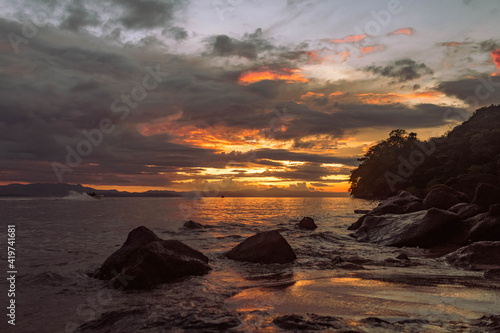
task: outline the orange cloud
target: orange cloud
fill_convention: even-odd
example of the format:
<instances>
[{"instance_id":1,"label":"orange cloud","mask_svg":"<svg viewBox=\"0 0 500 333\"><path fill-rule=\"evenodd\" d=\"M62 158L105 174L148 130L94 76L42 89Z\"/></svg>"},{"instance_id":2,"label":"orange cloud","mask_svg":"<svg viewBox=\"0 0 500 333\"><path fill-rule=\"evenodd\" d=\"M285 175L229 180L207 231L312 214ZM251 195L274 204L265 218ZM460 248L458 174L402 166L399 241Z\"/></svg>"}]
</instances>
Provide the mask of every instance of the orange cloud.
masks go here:
<instances>
[{"instance_id":1,"label":"orange cloud","mask_svg":"<svg viewBox=\"0 0 500 333\"><path fill-rule=\"evenodd\" d=\"M498 76L500 73L500 49L497 49L493 51L492 50L491 54L494 63L498 70L498 73L495 73L495 76Z\"/></svg>"},{"instance_id":2,"label":"orange cloud","mask_svg":"<svg viewBox=\"0 0 500 333\"><path fill-rule=\"evenodd\" d=\"M413 29L411 28L403 28L398 30L397 30L393 32L389 33L389 35L392 35L405 34L409 36L413 34Z\"/></svg>"},{"instance_id":3,"label":"orange cloud","mask_svg":"<svg viewBox=\"0 0 500 333\"><path fill-rule=\"evenodd\" d=\"M238 82L243 85L246 85L265 80L280 80L285 81L288 83L305 82L309 82L309 80L303 77L299 69L293 69L285 68L280 70L280 72L266 69L262 70L243 73L240 77Z\"/></svg>"},{"instance_id":4,"label":"orange cloud","mask_svg":"<svg viewBox=\"0 0 500 333\"><path fill-rule=\"evenodd\" d=\"M343 92L339 91L335 91L337 92L330 93L329 96L330 97L335 96L339 96L343 95Z\"/></svg>"},{"instance_id":5,"label":"orange cloud","mask_svg":"<svg viewBox=\"0 0 500 333\"><path fill-rule=\"evenodd\" d=\"M359 94L355 95L364 103L369 104L382 104L401 103L415 101L420 101L418 102L427 101L434 101L445 97L444 93L436 92L416 92L418 93L404 94L389 93L387 94L379 94L371 93Z\"/></svg>"},{"instance_id":6,"label":"orange cloud","mask_svg":"<svg viewBox=\"0 0 500 333\"><path fill-rule=\"evenodd\" d=\"M324 95L323 93L319 93L309 92L301 96L301 99L305 99L314 98L324 97Z\"/></svg>"},{"instance_id":7,"label":"orange cloud","mask_svg":"<svg viewBox=\"0 0 500 333\"><path fill-rule=\"evenodd\" d=\"M448 43L443 43L444 46L448 46L453 47L465 44L467 43L459 42L450 42Z\"/></svg>"},{"instance_id":8,"label":"orange cloud","mask_svg":"<svg viewBox=\"0 0 500 333\"><path fill-rule=\"evenodd\" d=\"M335 54L338 55L342 57L342 62L345 62L350 56L350 51L346 50L348 51L344 51L338 52Z\"/></svg>"},{"instance_id":9,"label":"orange cloud","mask_svg":"<svg viewBox=\"0 0 500 333\"><path fill-rule=\"evenodd\" d=\"M387 48L383 45L372 45L374 46L360 47L360 52L365 54L367 53L380 52L385 50Z\"/></svg>"},{"instance_id":10,"label":"orange cloud","mask_svg":"<svg viewBox=\"0 0 500 333\"><path fill-rule=\"evenodd\" d=\"M327 40L328 42L335 43L351 43L360 41L367 37L366 33L361 35L351 35L346 37L342 39L337 39Z\"/></svg>"}]
</instances>

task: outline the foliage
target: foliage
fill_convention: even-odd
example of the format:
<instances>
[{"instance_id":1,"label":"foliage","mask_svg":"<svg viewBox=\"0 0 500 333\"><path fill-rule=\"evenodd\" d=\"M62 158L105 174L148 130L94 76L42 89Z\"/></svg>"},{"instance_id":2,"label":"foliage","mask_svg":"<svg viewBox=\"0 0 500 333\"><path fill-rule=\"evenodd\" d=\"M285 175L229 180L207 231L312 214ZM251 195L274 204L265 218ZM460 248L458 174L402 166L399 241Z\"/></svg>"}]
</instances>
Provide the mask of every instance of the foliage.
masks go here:
<instances>
[{"instance_id":1,"label":"foliage","mask_svg":"<svg viewBox=\"0 0 500 333\"><path fill-rule=\"evenodd\" d=\"M400 190L404 189L421 196L433 185L446 182L450 178L461 174L482 173L496 174L500 157L500 106L491 105L477 110L470 119L458 126L441 138L434 138L423 142L417 139L417 135L400 129L392 131L387 139L370 148L360 160L361 164L351 172L350 181L351 196L368 199L378 199L387 197L395 194ZM423 162L415 157L424 157Z\"/></svg>"}]
</instances>

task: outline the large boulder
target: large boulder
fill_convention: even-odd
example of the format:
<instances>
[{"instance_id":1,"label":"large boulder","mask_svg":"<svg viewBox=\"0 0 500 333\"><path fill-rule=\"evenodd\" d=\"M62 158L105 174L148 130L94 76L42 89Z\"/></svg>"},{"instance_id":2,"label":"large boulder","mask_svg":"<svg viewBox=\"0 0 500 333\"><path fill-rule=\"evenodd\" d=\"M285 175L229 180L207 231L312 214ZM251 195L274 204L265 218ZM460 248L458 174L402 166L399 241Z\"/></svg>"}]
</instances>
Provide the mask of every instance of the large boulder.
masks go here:
<instances>
[{"instance_id":1,"label":"large boulder","mask_svg":"<svg viewBox=\"0 0 500 333\"><path fill-rule=\"evenodd\" d=\"M184 223L183 227L187 229L202 229L205 227L201 224L190 220Z\"/></svg>"},{"instance_id":2,"label":"large boulder","mask_svg":"<svg viewBox=\"0 0 500 333\"><path fill-rule=\"evenodd\" d=\"M483 210L487 211L491 205L496 204L500 204L500 187L489 184L483 183L478 185L476 189L474 198L472 203L480 206Z\"/></svg>"},{"instance_id":3,"label":"large boulder","mask_svg":"<svg viewBox=\"0 0 500 333\"><path fill-rule=\"evenodd\" d=\"M469 174L465 175L462 175L455 177L450 178L445 184L460 192L467 194L470 198L474 198L476 188L479 184L484 183L499 186L499 179L496 175L490 174Z\"/></svg>"},{"instance_id":4,"label":"large boulder","mask_svg":"<svg viewBox=\"0 0 500 333\"><path fill-rule=\"evenodd\" d=\"M281 235L278 230L272 230L274 231L261 232L246 239L231 250L226 254L227 258L239 261L245 261L249 262L270 264L271 263L279 263L281 264L291 262L295 260L296 256L293 250L286 240Z\"/></svg>"},{"instance_id":5,"label":"large boulder","mask_svg":"<svg viewBox=\"0 0 500 333\"><path fill-rule=\"evenodd\" d=\"M419 211L407 214L398 215L392 214L381 216L370 216L365 219L361 226L352 236L359 241L399 247L407 246L412 247L417 246L425 248L444 245L451 243L461 243L463 236L463 226L461 221L457 215L447 211L433 208L427 211Z\"/></svg>"},{"instance_id":6,"label":"large boulder","mask_svg":"<svg viewBox=\"0 0 500 333\"><path fill-rule=\"evenodd\" d=\"M113 286L128 289L148 289L160 284L191 275L203 275L209 271L208 258L201 253L176 240L162 240L146 227L142 226L131 231L122 247L107 258L100 268L93 276L104 280L110 280Z\"/></svg>"},{"instance_id":7,"label":"large boulder","mask_svg":"<svg viewBox=\"0 0 500 333\"><path fill-rule=\"evenodd\" d=\"M311 217L303 217L299 223L298 222L298 227L301 228L311 230L313 230L317 228L317 226L314 221Z\"/></svg>"},{"instance_id":8,"label":"large boulder","mask_svg":"<svg viewBox=\"0 0 500 333\"><path fill-rule=\"evenodd\" d=\"M405 214L414 212L419 211L424 209L424 207L421 199L405 191L400 191L397 195L390 197L383 201L376 207L366 214L362 216L354 223L347 230L357 230L362 224L365 218L369 216L380 216L386 214Z\"/></svg>"},{"instance_id":9,"label":"large boulder","mask_svg":"<svg viewBox=\"0 0 500 333\"><path fill-rule=\"evenodd\" d=\"M462 207L458 210L457 215L463 220L465 220L484 212L484 211L479 205L475 204L466 204L466 205Z\"/></svg>"},{"instance_id":10,"label":"large boulder","mask_svg":"<svg viewBox=\"0 0 500 333\"><path fill-rule=\"evenodd\" d=\"M440 184L432 187L427 194L423 202L425 209L434 208L432 207L441 209L446 210L455 205L461 203L468 203L471 199L467 195L452 188L446 185Z\"/></svg>"},{"instance_id":11,"label":"large boulder","mask_svg":"<svg viewBox=\"0 0 500 333\"><path fill-rule=\"evenodd\" d=\"M500 241L500 216L492 216L489 212L477 215L466 220L465 223L470 226L470 230L466 239L473 242L478 241Z\"/></svg>"},{"instance_id":12,"label":"large boulder","mask_svg":"<svg viewBox=\"0 0 500 333\"><path fill-rule=\"evenodd\" d=\"M500 241L483 241L479 242L476 242L461 248L451 253L444 257L445 261L454 266L472 270L478 270L495 269L500 267Z\"/></svg>"}]
</instances>

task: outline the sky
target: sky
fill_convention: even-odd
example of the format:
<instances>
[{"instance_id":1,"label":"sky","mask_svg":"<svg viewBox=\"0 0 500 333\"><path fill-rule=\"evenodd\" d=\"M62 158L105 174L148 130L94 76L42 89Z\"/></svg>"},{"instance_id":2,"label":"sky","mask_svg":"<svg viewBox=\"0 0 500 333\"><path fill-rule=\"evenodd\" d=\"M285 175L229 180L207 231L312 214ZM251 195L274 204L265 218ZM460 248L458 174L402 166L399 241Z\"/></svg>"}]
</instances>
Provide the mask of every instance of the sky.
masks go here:
<instances>
[{"instance_id":1,"label":"sky","mask_svg":"<svg viewBox=\"0 0 500 333\"><path fill-rule=\"evenodd\" d=\"M86 0L0 1L0 184L54 182L91 185L96 188L134 191L157 190L219 190L266 189L274 187L295 190L344 192L349 188L348 177L369 147L386 138L391 130L400 128L417 133L421 140L442 135L467 118L479 107L500 103L500 37L500 0L444 0L440 1L392 0L349 1L331 0L206 0Z\"/></svg>"}]
</instances>

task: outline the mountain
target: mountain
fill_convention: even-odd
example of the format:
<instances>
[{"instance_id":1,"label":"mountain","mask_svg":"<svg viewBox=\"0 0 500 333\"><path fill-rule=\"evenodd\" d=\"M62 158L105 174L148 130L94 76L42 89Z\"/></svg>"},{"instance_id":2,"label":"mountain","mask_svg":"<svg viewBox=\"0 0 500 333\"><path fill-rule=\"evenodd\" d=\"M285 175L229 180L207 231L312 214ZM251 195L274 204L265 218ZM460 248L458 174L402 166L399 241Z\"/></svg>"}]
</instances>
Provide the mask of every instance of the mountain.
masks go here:
<instances>
[{"instance_id":1,"label":"mountain","mask_svg":"<svg viewBox=\"0 0 500 333\"><path fill-rule=\"evenodd\" d=\"M182 197L187 198L210 197L217 197L223 195L226 197L344 197L349 195L345 192L321 192L299 191L292 191L284 189L274 188L262 190L221 191L220 193L206 192L199 193L195 192L181 192L152 190L144 192L129 192L113 190L97 190L93 188L80 185L74 185L62 183L53 184L51 183L39 183L35 184L11 184L0 187L0 197L63 197L68 196L71 192L82 193L95 192L106 197Z\"/></svg>"},{"instance_id":2,"label":"mountain","mask_svg":"<svg viewBox=\"0 0 500 333\"><path fill-rule=\"evenodd\" d=\"M490 175L493 179L500 175L500 105L492 105L476 110L468 120L457 126L444 136L423 141L418 140L415 133L407 133L403 130L396 130L392 131L389 138L370 148L364 157L360 159L361 163L356 169L352 171L350 179L352 196L367 199L382 199L395 194L400 190L406 190L418 196L423 196L431 186L438 184L443 184L453 177L461 175Z\"/></svg>"}]
</instances>

